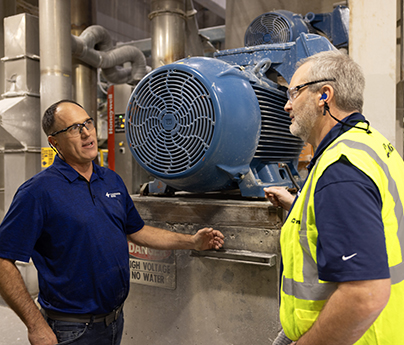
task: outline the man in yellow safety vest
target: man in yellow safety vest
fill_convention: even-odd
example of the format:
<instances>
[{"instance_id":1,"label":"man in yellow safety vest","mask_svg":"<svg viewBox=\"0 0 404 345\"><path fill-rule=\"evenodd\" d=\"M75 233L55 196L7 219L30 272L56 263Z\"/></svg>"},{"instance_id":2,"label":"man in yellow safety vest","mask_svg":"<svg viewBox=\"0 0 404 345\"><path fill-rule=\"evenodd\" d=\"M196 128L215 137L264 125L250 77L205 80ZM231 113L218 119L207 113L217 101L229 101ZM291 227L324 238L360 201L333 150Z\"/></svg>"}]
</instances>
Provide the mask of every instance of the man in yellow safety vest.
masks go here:
<instances>
[{"instance_id":1,"label":"man in yellow safety vest","mask_svg":"<svg viewBox=\"0 0 404 345\"><path fill-rule=\"evenodd\" d=\"M404 177L404 164L402 158L389 141L373 128L361 113L363 105L364 76L359 66L345 54L335 50L316 54L301 62L290 83L287 93L288 101L285 107L291 118L290 132L312 145L315 151L314 156L308 167L309 174L296 198L280 187L265 188L266 196L276 206L285 208L289 213L281 232L282 264L280 318L284 333L296 345L388 345L403 343L404 335Z\"/></svg>"}]
</instances>

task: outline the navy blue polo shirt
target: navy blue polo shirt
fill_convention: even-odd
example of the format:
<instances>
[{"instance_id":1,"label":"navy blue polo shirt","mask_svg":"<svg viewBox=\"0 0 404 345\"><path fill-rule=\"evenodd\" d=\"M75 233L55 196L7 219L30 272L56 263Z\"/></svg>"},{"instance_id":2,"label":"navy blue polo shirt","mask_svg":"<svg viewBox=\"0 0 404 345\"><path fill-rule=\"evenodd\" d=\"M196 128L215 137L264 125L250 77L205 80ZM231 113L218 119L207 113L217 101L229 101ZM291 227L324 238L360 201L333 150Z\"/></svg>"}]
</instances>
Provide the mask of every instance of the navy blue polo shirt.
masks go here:
<instances>
[{"instance_id":1,"label":"navy blue polo shirt","mask_svg":"<svg viewBox=\"0 0 404 345\"><path fill-rule=\"evenodd\" d=\"M39 302L44 308L69 313L87 313L100 314L110 312L125 301L129 290L129 256L126 236L139 230L145 225L133 203L121 178L115 172L93 164L94 169L90 182L86 180L60 158L56 157L53 165L31 178L18 189L9 210L0 226L0 257L15 260L28 262L31 256L38 271L39 287Z\"/></svg>"},{"instance_id":2,"label":"navy blue polo shirt","mask_svg":"<svg viewBox=\"0 0 404 345\"><path fill-rule=\"evenodd\" d=\"M368 176L350 163L346 158L342 156L340 160L329 166L317 182L314 197L314 203L318 233L317 254L319 276L321 280L338 282L390 278L385 242L384 229L381 215L382 201L378 188ZM319 156L338 136L351 128L338 122L324 138L317 149L313 158L308 167L311 170ZM343 121L352 125L365 120L362 114L355 113L347 117Z\"/></svg>"}]
</instances>

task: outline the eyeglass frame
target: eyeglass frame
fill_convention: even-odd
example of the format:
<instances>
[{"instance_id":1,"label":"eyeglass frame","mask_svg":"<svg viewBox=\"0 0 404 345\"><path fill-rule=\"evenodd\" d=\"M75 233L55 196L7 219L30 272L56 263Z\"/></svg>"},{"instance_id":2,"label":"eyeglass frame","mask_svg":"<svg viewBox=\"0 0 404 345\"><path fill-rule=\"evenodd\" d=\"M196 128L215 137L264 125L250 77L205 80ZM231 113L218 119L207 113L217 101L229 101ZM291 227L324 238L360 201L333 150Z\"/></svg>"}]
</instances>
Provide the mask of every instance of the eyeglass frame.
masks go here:
<instances>
[{"instance_id":1,"label":"eyeglass frame","mask_svg":"<svg viewBox=\"0 0 404 345\"><path fill-rule=\"evenodd\" d=\"M290 89L287 89L286 94L287 97L290 103L291 103L297 98L298 94L301 90L302 89L307 86L322 82L334 82L337 80L334 78L330 79L325 79L309 82L302 84L296 86ZM293 97L292 95L293 93Z\"/></svg>"},{"instance_id":2,"label":"eyeglass frame","mask_svg":"<svg viewBox=\"0 0 404 345\"><path fill-rule=\"evenodd\" d=\"M61 130L54 132L48 135L51 136L56 136L56 135L61 133L66 132L71 128L75 126L77 126L81 127L79 131L79 134L81 134L84 127L88 130L90 130L86 127L86 123L89 121L92 121L94 124L94 119L90 117L87 119L82 123L76 123L69 126ZM95 124L94 127L95 129Z\"/></svg>"}]
</instances>

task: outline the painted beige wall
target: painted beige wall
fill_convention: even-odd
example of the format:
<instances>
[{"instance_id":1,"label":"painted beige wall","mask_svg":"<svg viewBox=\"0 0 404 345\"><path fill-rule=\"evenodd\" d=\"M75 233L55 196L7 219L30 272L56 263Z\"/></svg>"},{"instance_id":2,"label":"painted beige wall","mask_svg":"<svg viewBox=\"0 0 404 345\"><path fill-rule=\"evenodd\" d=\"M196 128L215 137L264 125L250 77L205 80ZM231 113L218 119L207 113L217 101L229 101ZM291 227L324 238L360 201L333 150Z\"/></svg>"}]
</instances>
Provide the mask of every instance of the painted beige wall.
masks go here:
<instances>
[{"instance_id":1,"label":"painted beige wall","mask_svg":"<svg viewBox=\"0 0 404 345\"><path fill-rule=\"evenodd\" d=\"M349 53L352 58L362 66L366 80L364 113L374 127L387 137L403 156L403 141L402 112L396 112L396 86L400 79L398 66L397 41L397 0L384 0L382 6L380 0L350 0L350 12Z\"/></svg>"}]
</instances>

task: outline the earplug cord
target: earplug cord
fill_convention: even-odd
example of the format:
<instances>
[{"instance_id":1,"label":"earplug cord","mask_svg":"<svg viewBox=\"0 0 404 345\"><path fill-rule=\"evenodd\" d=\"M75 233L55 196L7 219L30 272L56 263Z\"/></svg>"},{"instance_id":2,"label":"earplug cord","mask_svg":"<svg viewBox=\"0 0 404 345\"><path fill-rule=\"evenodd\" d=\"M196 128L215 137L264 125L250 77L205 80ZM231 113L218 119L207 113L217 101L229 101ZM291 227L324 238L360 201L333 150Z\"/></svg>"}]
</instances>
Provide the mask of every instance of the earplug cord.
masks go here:
<instances>
[{"instance_id":1,"label":"earplug cord","mask_svg":"<svg viewBox=\"0 0 404 345\"><path fill-rule=\"evenodd\" d=\"M349 124L345 122L341 121L332 115L329 108L328 104L325 100L324 103L324 109L323 114L325 117L327 111L329 114L334 120L343 125L345 125L352 128L355 128L363 130L368 134L371 134L370 128L369 130L370 125L369 121L365 120L363 122L367 124L367 128L357 127L359 126ZM324 98L319 98L322 99Z\"/></svg>"}]
</instances>

